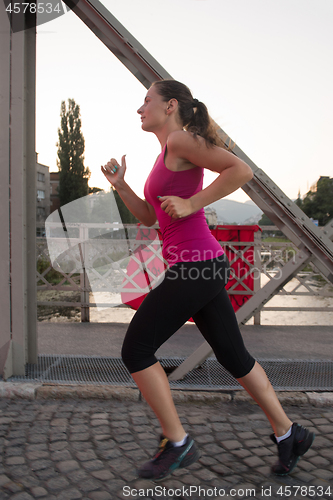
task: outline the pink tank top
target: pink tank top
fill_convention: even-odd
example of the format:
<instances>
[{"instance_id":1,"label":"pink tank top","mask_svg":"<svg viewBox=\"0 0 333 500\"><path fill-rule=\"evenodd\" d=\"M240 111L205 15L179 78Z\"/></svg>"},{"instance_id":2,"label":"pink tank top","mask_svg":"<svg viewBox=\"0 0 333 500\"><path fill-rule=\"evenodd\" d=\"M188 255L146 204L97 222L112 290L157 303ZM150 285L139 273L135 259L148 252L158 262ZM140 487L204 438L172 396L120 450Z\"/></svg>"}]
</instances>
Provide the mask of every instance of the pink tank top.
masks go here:
<instances>
[{"instance_id":1,"label":"pink tank top","mask_svg":"<svg viewBox=\"0 0 333 500\"><path fill-rule=\"evenodd\" d=\"M147 201L152 205L155 210L163 238L163 256L170 266L178 262L190 262L203 261L215 258L223 254L223 250L210 231L205 218L204 208L186 217L179 219L174 219L167 214L160 207L161 203L157 197L171 195L187 199L201 190L203 185L203 168L197 167L188 170L180 171L171 171L166 167L164 162L166 147L165 145L146 181L144 189L144 194Z\"/></svg>"}]
</instances>

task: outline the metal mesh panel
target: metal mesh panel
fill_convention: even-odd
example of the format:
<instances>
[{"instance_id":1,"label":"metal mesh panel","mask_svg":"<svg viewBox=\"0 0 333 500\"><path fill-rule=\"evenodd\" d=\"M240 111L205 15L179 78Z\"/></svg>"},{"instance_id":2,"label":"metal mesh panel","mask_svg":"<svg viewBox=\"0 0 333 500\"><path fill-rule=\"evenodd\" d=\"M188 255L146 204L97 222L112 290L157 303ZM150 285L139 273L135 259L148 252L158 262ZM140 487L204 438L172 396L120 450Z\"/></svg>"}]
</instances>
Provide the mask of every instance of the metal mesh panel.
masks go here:
<instances>
[{"instance_id":1,"label":"metal mesh panel","mask_svg":"<svg viewBox=\"0 0 333 500\"><path fill-rule=\"evenodd\" d=\"M12 377L10 381L28 381L49 382L65 384L90 384L135 387L135 383L120 358L56 355L58 356L38 355L38 364L27 364L25 377ZM280 390L310 390L329 391L333 390L333 361L301 360L258 360L266 372L274 388ZM215 358L208 358L201 366L194 369L185 376L183 380L171 381L170 386L175 389L198 390L238 390L242 388L234 378L219 364ZM169 373L183 362L185 358L161 358L160 361L165 371Z\"/></svg>"}]
</instances>

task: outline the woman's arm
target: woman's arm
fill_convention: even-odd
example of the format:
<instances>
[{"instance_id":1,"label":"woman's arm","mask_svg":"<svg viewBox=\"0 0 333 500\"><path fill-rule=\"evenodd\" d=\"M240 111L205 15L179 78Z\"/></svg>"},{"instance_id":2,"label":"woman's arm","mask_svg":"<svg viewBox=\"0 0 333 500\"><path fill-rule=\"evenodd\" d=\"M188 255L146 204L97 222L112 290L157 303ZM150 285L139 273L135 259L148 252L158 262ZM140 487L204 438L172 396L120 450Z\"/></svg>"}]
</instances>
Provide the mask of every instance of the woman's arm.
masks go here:
<instances>
[{"instance_id":1,"label":"woman's arm","mask_svg":"<svg viewBox=\"0 0 333 500\"><path fill-rule=\"evenodd\" d=\"M146 226L152 226L156 221L157 217L154 208L146 201L137 196L125 181L124 176L126 169L125 154L122 158L121 165L118 165L115 159L111 159L105 166L101 166L101 169L106 178L117 191L119 195L127 207L135 217Z\"/></svg>"},{"instance_id":2,"label":"woman's arm","mask_svg":"<svg viewBox=\"0 0 333 500\"><path fill-rule=\"evenodd\" d=\"M250 180L253 176L252 169L243 161L225 149L215 146L211 147L207 147L205 141L200 137L195 138L189 132L177 131L169 135L168 142L168 153L173 159L178 158L197 166L219 173L219 176L208 186L188 199L183 199L175 196L161 197L161 208L165 210L169 215L175 218L184 217L230 194Z\"/></svg>"}]
</instances>

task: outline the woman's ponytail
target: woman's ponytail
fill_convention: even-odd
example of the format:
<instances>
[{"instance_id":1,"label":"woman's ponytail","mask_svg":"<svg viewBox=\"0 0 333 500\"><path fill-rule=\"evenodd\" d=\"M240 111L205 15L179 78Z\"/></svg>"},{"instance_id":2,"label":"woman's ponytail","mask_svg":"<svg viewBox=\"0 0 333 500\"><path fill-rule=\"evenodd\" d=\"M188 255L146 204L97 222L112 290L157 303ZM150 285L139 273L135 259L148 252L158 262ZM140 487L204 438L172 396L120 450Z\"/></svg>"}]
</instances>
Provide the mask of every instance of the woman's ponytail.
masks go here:
<instances>
[{"instance_id":1,"label":"woman's ponytail","mask_svg":"<svg viewBox=\"0 0 333 500\"><path fill-rule=\"evenodd\" d=\"M166 102L174 98L178 101L179 116L182 122L184 129L192 133L196 138L197 134L205 139L207 146L211 146L216 145L225 148L227 148L224 142L217 132L218 126L214 123L209 114L206 105L197 99L194 99L188 87L181 83L175 80L161 80L153 83L158 93Z\"/></svg>"}]
</instances>

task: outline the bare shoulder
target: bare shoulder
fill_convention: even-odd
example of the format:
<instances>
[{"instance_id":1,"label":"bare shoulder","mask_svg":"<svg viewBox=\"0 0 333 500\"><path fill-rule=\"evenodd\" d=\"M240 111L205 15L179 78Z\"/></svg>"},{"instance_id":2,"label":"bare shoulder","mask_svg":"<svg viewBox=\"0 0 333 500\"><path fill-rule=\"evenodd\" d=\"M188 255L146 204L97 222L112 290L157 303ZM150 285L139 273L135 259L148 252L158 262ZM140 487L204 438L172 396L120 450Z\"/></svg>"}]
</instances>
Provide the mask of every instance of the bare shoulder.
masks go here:
<instances>
[{"instance_id":1,"label":"bare shoulder","mask_svg":"<svg viewBox=\"0 0 333 500\"><path fill-rule=\"evenodd\" d=\"M201 149L206 147L204 139L198 135L195 139L191 132L186 131L182 130L178 130L171 133L168 137L167 143L168 151L173 154L186 158L186 154L189 150L193 151L193 149Z\"/></svg>"},{"instance_id":2,"label":"bare shoulder","mask_svg":"<svg viewBox=\"0 0 333 500\"><path fill-rule=\"evenodd\" d=\"M205 139L203 137L199 136L194 137L191 132L178 130L171 133L168 137L167 143L168 151L174 159L189 163L193 165L208 169L215 172L220 173L224 170L237 164L242 164L244 168L251 170L245 163L230 152L218 146L207 146Z\"/></svg>"}]
</instances>

